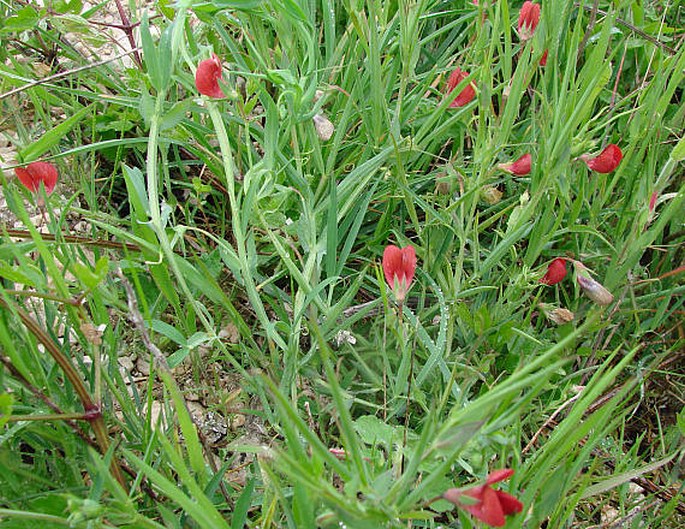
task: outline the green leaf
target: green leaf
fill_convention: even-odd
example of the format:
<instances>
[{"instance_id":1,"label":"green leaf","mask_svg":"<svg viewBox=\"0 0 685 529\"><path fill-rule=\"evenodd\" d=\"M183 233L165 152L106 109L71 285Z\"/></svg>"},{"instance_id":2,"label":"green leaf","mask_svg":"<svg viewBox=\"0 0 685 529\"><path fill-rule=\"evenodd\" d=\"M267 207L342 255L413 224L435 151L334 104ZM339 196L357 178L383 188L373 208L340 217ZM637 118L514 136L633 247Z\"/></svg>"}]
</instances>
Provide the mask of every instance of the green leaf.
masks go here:
<instances>
[{"instance_id":1,"label":"green leaf","mask_svg":"<svg viewBox=\"0 0 685 529\"><path fill-rule=\"evenodd\" d=\"M21 32L35 28L39 20L39 13L30 6L27 6L15 12L17 13L4 21L4 26L0 32L0 33L5 34L16 32Z\"/></svg>"},{"instance_id":2,"label":"green leaf","mask_svg":"<svg viewBox=\"0 0 685 529\"><path fill-rule=\"evenodd\" d=\"M26 163L33 161L37 159L46 152L57 145L75 126L90 113L93 103L81 109L55 127L44 133L39 139L20 151L20 158Z\"/></svg>"},{"instance_id":3,"label":"green leaf","mask_svg":"<svg viewBox=\"0 0 685 529\"><path fill-rule=\"evenodd\" d=\"M685 437L685 406L677 415L677 425L681 435Z\"/></svg>"},{"instance_id":4,"label":"green leaf","mask_svg":"<svg viewBox=\"0 0 685 529\"><path fill-rule=\"evenodd\" d=\"M366 415L360 417L354 421L354 427L364 443L370 446L381 444L388 448L391 448L394 440L395 432L395 428L373 415ZM402 438L400 433L398 438Z\"/></svg>"},{"instance_id":5,"label":"green leaf","mask_svg":"<svg viewBox=\"0 0 685 529\"><path fill-rule=\"evenodd\" d=\"M251 505L252 497L254 491L255 481L254 479L250 479L245 486L238 500L235 505L233 512L233 517L231 523L231 529L242 529L246 524L247 514Z\"/></svg>"},{"instance_id":6,"label":"green leaf","mask_svg":"<svg viewBox=\"0 0 685 529\"><path fill-rule=\"evenodd\" d=\"M145 184L145 180L141 171L135 167L130 167L123 165L123 172L128 194L128 198L132 207L134 220L134 228L137 223L147 222L149 218L149 206ZM151 228L147 228L150 232Z\"/></svg>"},{"instance_id":7,"label":"green leaf","mask_svg":"<svg viewBox=\"0 0 685 529\"><path fill-rule=\"evenodd\" d=\"M670 157L676 161L681 161L685 159L685 135L678 143L671 153Z\"/></svg>"},{"instance_id":8,"label":"green leaf","mask_svg":"<svg viewBox=\"0 0 685 529\"><path fill-rule=\"evenodd\" d=\"M169 392L175 408L179 425L184 438L184 444L187 450L189 462L197 480L202 484L205 484L207 480L207 471L204 460L202 447L198 435L196 427L190 414L186 406L186 402L170 372L166 370L160 370L160 377ZM171 457L169 450L177 454L174 448L169 447L167 453ZM164 446L166 440L161 438L162 443ZM176 470L180 473L180 469L177 466ZM217 514L216 511L208 514ZM178 461L181 461L180 456L178 456ZM194 480L192 484L197 484Z\"/></svg>"},{"instance_id":9,"label":"green leaf","mask_svg":"<svg viewBox=\"0 0 685 529\"><path fill-rule=\"evenodd\" d=\"M13 399L12 395L5 393L0 394L0 429L4 427L7 423L12 414L12 409Z\"/></svg>"},{"instance_id":10,"label":"green leaf","mask_svg":"<svg viewBox=\"0 0 685 529\"><path fill-rule=\"evenodd\" d=\"M187 345L187 341L184 335L174 327L167 323L157 319L153 319L150 324L150 328L169 339L178 345L183 346Z\"/></svg>"},{"instance_id":11,"label":"green leaf","mask_svg":"<svg viewBox=\"0 0 685 529\"><path fill-rule=\"evenodd\" d=\"M140 32L144 59L152 86L159 92L161 92L166 89L170 81L172 66L171 61L170 26L163 30L157 45L153 42L149 26L149 21L147 13L144 13L140 28Z\"/></svg>"},{"instance_id":12,"label":"green leaf","mask_svg":"<svg viewBox=\"0 0 685 529\"><path fill-rule=\"evenodd\" d=\"M80 13L83 7L83 4L81 0L57 0L52 3L52 7L57 13L64 14L71 12L76 14ZM57 16L53 21L58 20Z\"/></svg>"},{"instance_id":13,"label":"green leaf","mask_svg":"<svg viewBox=\"0 0 685 529\"><path fill-rule=\"evenodd\" d=\"M149 127L150 123L155 111L155 104L154 100L146 89L142 91L138 107L139 113L144 118L145 124Z\"/></svg>"},{"instance_id":14,"label":"green leaf","mask_svg":"<svg viewBox=\"0 0 685 529\"><path fill-rule=\"evenodd\" d=\"M96 263L95 267L91 271L91 266L76 262L72 266L72 270L74 274L87 289L92 291L96 289L99 284L104 280L109 270L109 262L107 257L102 256Z\"/></svg>"},{"instance_id":15,"label":"green leaf","mask_svg":"<svg viewBox=\"0 0 685 529\"><path fill-rule=\"evenodd\" d=\"M485 421L478 421L456 425L445 431L435 443L434 447L436 451L450 454L462 448L479 432Z\"/></svg>"},{"instance_id":16,"label":"green leaf","mask_svg":"<svg viewBox=\"0 0 685 529\"><path fill-rule=\"evenodd\" d=\"M604 493L643 475L651 473L672 461L676 454L674 454L655 462L636 469L621 473L613 476L596 484L586 488L581 497L582 499L586 499L596 495Z\"/></svg>"},{"instance_id":17,"label":"green leaf","mask_svg":"<svg viewBox=\"0 0 685 529\"><path fill-rule=\"evenodd\" d=\"M215 6L225 9L231 9L247 11L249 10L253 10L260 6L263 2L263 0L215 0L211 3Z\"/></svg>"},{"instance_id":18,"label":"green leaf","mask_svg":"<svg viewBox=\"0 0 685 529\"><path fill-rule=\"evenodd\" d=\"M164 115L160 123L160 132L169 129L173 128L181 122L186 116L192 103L190 100L182 100L173 105Z\"/></svg>"},{"instance_id":19,"label":"green leaf","mask_svg":"<svg viewBox=\"0 0 685 529\"><path fill-rule=\"evenodd\" d=\"M0 277L4 278L12 282L31 287L35 287L37 284L24 273L17 268L11 266L5 262L0 260Z\"/></svg>"}]
</instances>

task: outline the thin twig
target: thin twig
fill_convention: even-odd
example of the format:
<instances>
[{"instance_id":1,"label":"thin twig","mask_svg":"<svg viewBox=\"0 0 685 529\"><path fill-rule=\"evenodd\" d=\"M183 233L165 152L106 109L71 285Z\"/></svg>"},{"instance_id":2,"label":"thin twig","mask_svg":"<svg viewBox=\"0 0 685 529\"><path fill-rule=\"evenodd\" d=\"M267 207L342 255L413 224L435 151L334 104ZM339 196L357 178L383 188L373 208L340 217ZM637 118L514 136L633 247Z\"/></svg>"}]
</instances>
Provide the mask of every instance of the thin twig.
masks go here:
<instances>
[{"instance_id":1,"label":"thin twig","mask_svg":"<svg viewBox=\"0 0 685 529\"><path fill-rule=\"evenodd\" d=\"M590 18L587 25L586 29L578 49L576 59L576 64L579 64L580 60L590 36L594 29L596 21L596 17L598 10L598 6L599 0L594 0L594 3L592 7L587 6L589 9L585 9L590 12ZM582 6L585 8L586 6Z\"/></svg>"},{"instance_id":2,"label":"thin twig","mask_svg":"<svg viewBox=\"0 0 685 529\"><path fill-rule=\"evenodd\" d=\"M87 237L68 235L61 234L60 238L69 243L75 243L85 245L98 246L96 247L115 249L121 250L126 249L130 251L138 252L142 249L133 243L119 243L119 242ZM23 239L32 239L33 235L28 230L6 229L4 225L0 225L0 233L6 233L8 236ZM48 241L57 241L55 234L41 234L41 238Z\"/></svg>"},{"instance_id":3,"label":"thin twig","mask_svg":"<svg viewBox=\"0 0 685 529\"><path fill-rule=\"evenodd\" d=\"M70 383L79 399L95 436L101 454L105 455L109 451L110 443L109 434L106 427L99 402L95 402L91 396L85 383L69 357L62 351L47 332L28 313L18 306L0 298L0 306L12 311L22 322L26 328L44 347ZM113 458L110 465L111 474L125 490L127 485L121 472L118 460Z\"/></svg>"},{"instance_id":4,"label":"thin twig","mask_svg":"<svg viewBox=\"0 0 685 529\"><path fill-rule=\"evenodd\" d=\"M133 33L133 27L120 1L121 0L115 0L115 1L120 18L122 22L122 30L125 34L130 44L134 59L139 68L142 70L143 65L135 40Z\"/></svg>"},{"instance_id":5,"label":"thin twig","mask_svg":"<svg viewBox=\"0 0 685 529\"><path fill-rule=\"evenodd\" d=\"M677 50L671 47L626 21L620 18L616 18L614 22L627 28L641 37L666 51L672 55L677 55ZM594 6L580 5L580 3L576 2L574 7L581 7L586 11L604 16L608 16L608 12L602 10L597 8L597 0Z\"/></svg>"},{"instance_id":6,"label":"thin twig","mask_svg":"<svg viewBox=\"0 0 685 529\"><path fill-rule=\"evenodd\" d=\"M14 366L9 358L4 356L0 356L0 361L14 378L18 380L28 391L45 404L53 411L57 414L62 415L66 415L64 411L46 395L36 387L32 385L30 381L24 377L22 373ZM98 446L75 421L66 419L63 421L75 432L78 437L90 446L97 449Z\"/></svg>"},{"instance_id":7,"label":"thin twig","mask_svg":"<svg viewBox=\"0 0 685 529\"><path fill-rule=\"evenodd\" d=\"M4 93L0 94L0 101L6 98L22 92L33 87L38 86L91 69L96 68L105 64L110 63L137 52L142 48L137 47L136 48L122 53L116 56L66 71L37 80L33 81Z\"/></svg>"},{"instance_id":8,"label":"thin twig","mask_svg":"<svg viewBox=\"0 0 685 529\"><path fill-rule=\"evenodd\" d=\"M678 495L679 493L673 489L665 486L659 486L649 479L641 476L630 478L631 482L639 486L646 491L658 497L663 501L668 502ZM595 411L611 400L621 388L621 387L610 390L607 394L601 396L587 408L586 414L591 413ZM596 447L592 449L592 455L603 460L604 465L608 467L612 473L615 471L616 464L611 460L611 456L599 448ZM543 425L540 430L545 429L552 431L560 424L551 416ZM680 502L675 504L675 508L680 514L685 514L685 506ZM536 441L541 431L538 431L531 442L524 448L523 453L530 448L532 442ZM567 401L553 414L556 415L571 401ZM584 446L586 442L584 439L579 439L579 445Z\"/></svg>"}]
</instances>

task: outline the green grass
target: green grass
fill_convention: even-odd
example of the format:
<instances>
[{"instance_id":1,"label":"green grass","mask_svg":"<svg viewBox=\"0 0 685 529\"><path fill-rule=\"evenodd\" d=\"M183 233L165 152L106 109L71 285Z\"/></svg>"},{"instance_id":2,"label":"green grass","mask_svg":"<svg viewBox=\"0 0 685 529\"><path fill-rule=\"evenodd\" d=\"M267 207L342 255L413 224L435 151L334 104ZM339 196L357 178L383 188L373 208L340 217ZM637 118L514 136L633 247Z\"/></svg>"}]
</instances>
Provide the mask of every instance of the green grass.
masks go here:
<instances>
[{"instance_id":1,"label":"green grass","mask_svg":"<svg viewBox=\"0 0 685 529\"><path fill-rule=\"evenodd\" d=\"M523 514L507 518L507 527L596 527L610 519L627 527L681 527L685 514L680 468L685 430L683 361L685 158L683 9L677 2L603 2L547 1L533 39L520 43L516 30L521 2L353 1L155 1L146 13L132 1L120 3L134 26L144 68L84 55L79 39L98 50L104 33L97 21L109 3L53 2L48 10L14 0L0 4L2 130L16 152L0 174L6 207L0 232L0 527L284 528L477 527L476 519L437 497L450 488L471 486L497 468L513 468L516 474L500 486L524 502ZM414 245L418 259L416 277L405 305L399 308L384 280L380 259L387 244ZM583 295L571 272L556 286L540 284L548 263L557 256L582 261L615 298L604 308ZM39 216L33 198L13 176L13 166L48 159L60 169L60 182ZM223 61L225 99L211 100L194 89L195 68L214 51ZM609 143L619 144L624 156L615 172L590 172L578 156L598 153ZM214 445L195 414L197 398L229 425L225 439ZM496 168L529 152L533 158L531 174L516 178ZM472 81L477 97L465 107L448 108L455 94ZM451 96L446 96L447 78L457 66L471 75ZM336 128L330 140L319 137L312 118L324 114ZM542 309L567 308L575 320L556 326ZM125 357L150 364L150 374L120 368ZM38 63L55 76L42 83ZM92 400L102 412L83 413Z\"/></svg>"}]
</instances>

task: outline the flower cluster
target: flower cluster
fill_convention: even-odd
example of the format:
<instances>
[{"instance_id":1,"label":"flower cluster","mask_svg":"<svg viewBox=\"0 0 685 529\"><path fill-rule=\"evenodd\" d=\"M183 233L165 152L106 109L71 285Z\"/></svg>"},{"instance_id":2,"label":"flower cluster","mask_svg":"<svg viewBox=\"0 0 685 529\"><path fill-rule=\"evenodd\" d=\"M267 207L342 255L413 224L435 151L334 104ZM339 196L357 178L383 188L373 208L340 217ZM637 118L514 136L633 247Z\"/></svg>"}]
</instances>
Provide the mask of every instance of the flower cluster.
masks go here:
<instances>
[{"instance_id":1,"label":"flower cluster","mask_svg":"<svg viewBox=\"0 0 685 529\"><path fill-rule=\"evenodd\" d=\"M464 107L476 97L476 84L472 81L462 88L458 93L454 94L455 89L469 77L470 73L458 67L450 74L447 82L446 91L448 96L451 100L449 107L454 108ZM600 173L609 173L615 170L621 162L623 155L618 145L611 143L601 153L595 156L586 153L579 157L587 166L590 170ZM541 15L541 5L535 2L528 0L523 3L519 13L517 28L520 40L524 42L532 38L539 24ZM531 153L525 153L514 161L498 164L497 169L516 176L524 176L530 174L532 167L532 157ZM549 53L545 50L538 61L541 66L546 66Z\"/></svg>"}]
</instances>

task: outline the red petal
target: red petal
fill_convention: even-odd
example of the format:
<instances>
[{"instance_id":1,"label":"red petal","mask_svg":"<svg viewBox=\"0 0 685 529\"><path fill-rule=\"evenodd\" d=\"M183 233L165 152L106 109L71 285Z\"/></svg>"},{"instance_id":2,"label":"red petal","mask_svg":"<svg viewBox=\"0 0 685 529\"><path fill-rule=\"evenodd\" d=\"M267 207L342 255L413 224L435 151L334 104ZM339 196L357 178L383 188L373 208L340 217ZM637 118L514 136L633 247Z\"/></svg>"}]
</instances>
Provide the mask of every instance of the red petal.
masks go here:
<instances>
[{"instance_id":1,"label":"red petal","mask_svg":"<svg viewBox=\"0 0 685 529\"><path fill-rule=\"evenodd\" d=\"M549 265L546 273L540 280L541 283L549 285L553 285L558 283L563 280L567 273L566 262L565 258L555 258Z\"/></svg>"},{"instance_id":2,"label":"red petal","mask_svg":"<svg viewBox=\"0 0 685 529\"><path fill-rule=\"evenodd\" d=\"M221 98L225 96L218 83L218 79L222 78L221 63L217 56L213 53L212 58L204 60L199 63L196 71L195 80L196 88L201 94L216 98Z\"/></svg>"},{"instance_id":3,"label":"red petal","mask_svg":"<svg viewBox=\"0 0 685 529\"><path fill-rule=\"evenodd\" d=\"M517 513L522 512L523 508L523 504L519 500L513 496L505 492L501 491L496 491L496 493L504 515L508 515Z\"/></svg>"},{"instance_id":4,"label":"red petal","mask_svg":"<svg viewBox=\"0 0 685 529\"><path fill-rule=\"evenodd\" d=\"M466 508L467 505L472 506L477 504L473 502L482 502L482 491L485 486L481 485L466 490L457 488L453 488L449 489L441 496L446 500L462 508ZM461 497L467 496L475 501L462 502Z\"/></svg>"},{"instance_id":5,"label":"red petal","mask_svg":"<svg viewBox=\"0 0 685 529\"><path fill-rule=\"evenodd\" d=\"M514 474L514 469L500 469L491 472L486 479L486 484L489 485L506 480Z\"/></svg>"},{"instance_id":6,"label":"red petal","mask_svg":"<svg viewBox=\"0 0 685 529\"><path fill-rule=\"evenodd\" d=\"M401 274L405 279L406 284L408 288L412 281L414 277L417 260L416 258L415 249L410 245L401 250L402 257L401 270Z\"/></svg>"},{"instance_id":7,"label":"red petal","mask_svg":"<svg viewBox=\"0 0 685 529\"><path fill-rule=\"evenodd\" d=\"M58 172L53 164L46 162L39 161L30 163L26 168L15 168L16 175L29 191L36 192L39 188L42 181L47 194L52 194L58 179Z\"/></svg>"},{"instance_id":8,"label":"red petal","mask_svg":"<svg viewBox=\"0 0 685 529\"><path fill-rule=\"evenodd\" d=\"M58 172L55 166L50 163L40 161L29 164L28 168L40 182L42 181L46 190L47 194L51 194L55 188L58 178Z\"/></svg>"},{"instance_id":9,"label":"red petal","mask_svg":"<svg viewBox=\"0 0 685 529\"><path fill-rule=\"evenodd\" d=\"M31 172L25 168L17 167L15 170L15 174L21 182L29 191L34 192L38 189L39 182L34 180L33 176Z\"/></svg>"},{"instance_id":10,"label":"red petal","mask_svg":"<svg viewBox=\"0 0 685 529\"><path fill-rule=\"evenodd\" d=\"M519 14L518 27L519 35L522 40L526 40L532 37L535 30L539 22L540 16L540 5L527 0L522 7Z\"/></svg>"},{"instance_id":11,"label":"red petal","mask_svg":"<svg viewBox=\"0 0 685 529\"><path fill-rule=\"evenodd\" d=\"M385 249L383 254L382 265L386 281L392 290L394 286L395 277L399 275L399 272L402 266L403 254L401 250L396 246L392 245L388 245Z\"/></svg>"},{"instance_id":12,"label":"red petal","mask_svg":"<svg viewBox=\"0 0 685 529\"><path fill-rule=\"evenodd\" d=\"M518 159L516 161L504 164L499 164L498 168L511 174L518 176L523 176L528 175L531 171L531 167L532 157L529 153L522 156Z\"/></svg>"},{"instance_id":13,"label":"red petal","mask_svg":"<svg viewBox=\"0 0 685 529\"><path fill-rule=\"evenodd\" d=\"M464 106L473 100L476 94L472 83L469 83L454 99L450 105L451 108L460 107ZM465 79L469 76L469 73L458 68L453 71L448 80L447 87L448 93L450 93Z\"/></svg>"},{"instance_id":14,"label":"red petal","mask_svg":"<svg viewBox=\"0 0 685 529\"><path fill-rule=\"evenodd\" d=\"M599 155L594 158L586 159L584 160L590 169L600 173L608 173L614 171L620 163L623 157L621 149L616 144L609 144Z\"/></svg>"},{"instance_id":15,"label":"red petal","mask_svg":"<svg viewBox=\"0 0 685 529\"><path fill-rule=\"evenodd\" d=\"M496 491L489 487L484 488L482 502L471 509L465 507L471 514L485 523L494 527L502 527L505 523L504 513L499 501Z\"/></svg>"}]
</instances>

